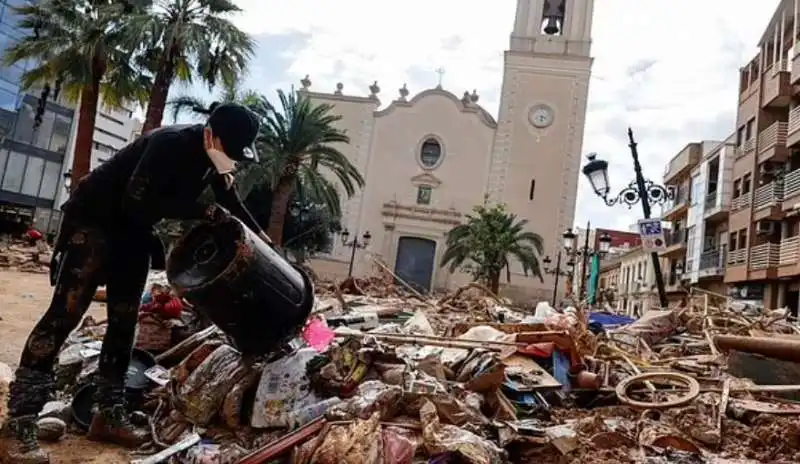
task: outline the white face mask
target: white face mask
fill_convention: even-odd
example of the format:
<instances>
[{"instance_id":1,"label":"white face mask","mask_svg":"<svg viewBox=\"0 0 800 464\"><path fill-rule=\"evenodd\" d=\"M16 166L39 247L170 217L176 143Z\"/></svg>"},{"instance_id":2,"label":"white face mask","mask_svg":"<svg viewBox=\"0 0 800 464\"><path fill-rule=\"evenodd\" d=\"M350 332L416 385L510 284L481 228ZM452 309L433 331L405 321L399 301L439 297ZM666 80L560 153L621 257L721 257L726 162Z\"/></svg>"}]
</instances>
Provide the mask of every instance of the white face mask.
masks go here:
<instances>
[{"instance_id":1,"label":"white face mask","mask_svg":"<svg viewBox=\"0 0 800 464\"><path fill-rule=\"evenodd\" d=\"M209 149L207 153L214 166L216 170L219 174L228 174L233 172L236 166L236 162L227 156L224 152L213 149Z\"/></svg>"}]
</instances>

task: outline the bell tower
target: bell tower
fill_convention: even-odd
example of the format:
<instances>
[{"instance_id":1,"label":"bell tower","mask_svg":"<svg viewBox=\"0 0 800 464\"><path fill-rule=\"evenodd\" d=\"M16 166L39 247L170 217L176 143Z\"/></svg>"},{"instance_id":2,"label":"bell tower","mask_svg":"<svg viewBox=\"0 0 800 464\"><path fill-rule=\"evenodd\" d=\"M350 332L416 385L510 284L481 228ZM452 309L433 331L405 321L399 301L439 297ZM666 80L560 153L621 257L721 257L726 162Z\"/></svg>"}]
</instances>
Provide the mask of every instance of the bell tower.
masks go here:
<instances>
[{"instance_id":1,"label":"bell tower","mask_svg":"<svg viewBox=\"0 0 800 464\"><path fill-rule=\"evenodd\" d=\"M505 53L504 72L497 129L493 146L487 190L493 200L506 203L512 212L529 221L528 228L543 238L544 254L553 258L562 246L561 236L566 229L573 226L592 61L591 54L591 31L594 0L517 0L517 9L508 49ZM519 290L524 294L544 299L552 296L553 276L546 275L544 285L537 280L517 275L512 278L510 293ZM521 274L521 267L517 265L511 267L514 274Z\"/></svg>"}]
</instances>

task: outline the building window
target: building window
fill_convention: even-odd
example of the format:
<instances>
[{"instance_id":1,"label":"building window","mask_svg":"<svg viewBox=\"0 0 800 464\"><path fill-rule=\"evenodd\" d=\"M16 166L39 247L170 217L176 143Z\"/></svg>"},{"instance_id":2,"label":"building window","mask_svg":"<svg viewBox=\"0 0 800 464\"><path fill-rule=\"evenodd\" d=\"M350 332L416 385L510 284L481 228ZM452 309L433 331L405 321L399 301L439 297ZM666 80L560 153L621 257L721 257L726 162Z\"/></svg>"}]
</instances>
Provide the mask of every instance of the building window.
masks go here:
<instances>
[{"instance_id":1,"label":"building window","mask_svg":"<svg viewBox=\"0 0 800 464\"><path fill-rule=\"evenodd\" d=\"M744 175L741 181L741 193L742 195L746 194L750 192L751 184L751 175L749 174L745 174L747 175Z\"/></svg>"},{"instance_id":2,"label":"building window","mask_svg":"<svg viewBox=\"0 0 800 464\"><path fill-rule=\"evenodd\" d=\"M428 186L422 186L418 187L416 203L422 205L429 205L431 202L432 191L432 187Z\"/></svg>"},{"instance_id":3,"label":"building window","mask_svg":"<svg viewBox=\"0 0 800 464\"><path fill-rule=\"evenodd\" d=\"M431 169L439 165L442 157L442 147L440 142L434 138L429 137L422 143L420 151L420 162L424 168Z\"/></svg>"},{"instance_id":4,"label":"building window","mask_svg":"<svg viewBox=\"0 0 800 464\"><path fill-rule=\"evenodd\" d=\"M96 131L114 139L118 140L123 143L127 143L127 139L118 135L103 129L99 128L95 128Z\"/></svg>"},{"instance_id":5,"label":"building window","mask_svg":"<svg viewBox=\"0 0 800 464\"><path fill-rule=\"evenodd\" d=\"M45 159L29 156L20 193L34 197L38 197L41 184L43 169L44 169Z\"/></svg>"},{"instance_id":6,"label":"building window","mask_svg":"<svg viewBox=\"0 0 800 464\"><path fill-rule=\"evenodd\" d=\"M26 160L26 156L22 154L14 152L10 152L8 156L4 177L2 181L2 189L8 191L15 193L19 193L23 182Z\"/></svg>"}]
</instances>

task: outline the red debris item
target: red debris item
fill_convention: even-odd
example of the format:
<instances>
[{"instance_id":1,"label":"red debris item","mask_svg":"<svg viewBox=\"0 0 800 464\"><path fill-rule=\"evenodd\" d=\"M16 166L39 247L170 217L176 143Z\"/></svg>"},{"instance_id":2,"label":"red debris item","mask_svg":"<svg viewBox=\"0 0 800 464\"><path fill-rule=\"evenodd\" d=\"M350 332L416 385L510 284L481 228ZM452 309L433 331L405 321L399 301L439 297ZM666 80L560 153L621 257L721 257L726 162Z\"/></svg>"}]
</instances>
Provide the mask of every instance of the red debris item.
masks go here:
<instances>
[{"instance_id":1,"label":"red debris item","mask_svg":"<svg viewBox=\"0 0 800 464\"><path fill-rule=\"evenodd\" d=\"M36 229L32 228L27 231L27 237L32 240L40 240L43 238L43 234L39 231Z\"/></svg>"},{"instance_id":2,"label":"red debris item","mask_svg":"<svg viewBox=\"0 0 800 464\"><path fill-rule=\"evenodd\" d=\"M546 359L551 357L555 349L555 344L552 342L546 342L544 343L537 343L531 344L517 350L519 353L540 358Z\"/></svg>"},{"instance_id":3,"label":"red debris item","mask_svg":"<svg viewBox=\"0 0 800 464\"><path fill-rule=\"evenodd\" d=\"M167 296L165 302L163 296L155 297L153 302L142 304L140 307L140 312L147 313L155 313L165 317L175 319L180 318L182 312L184 308L184 305L180 298Z\"/></svg>"}]
</instances>

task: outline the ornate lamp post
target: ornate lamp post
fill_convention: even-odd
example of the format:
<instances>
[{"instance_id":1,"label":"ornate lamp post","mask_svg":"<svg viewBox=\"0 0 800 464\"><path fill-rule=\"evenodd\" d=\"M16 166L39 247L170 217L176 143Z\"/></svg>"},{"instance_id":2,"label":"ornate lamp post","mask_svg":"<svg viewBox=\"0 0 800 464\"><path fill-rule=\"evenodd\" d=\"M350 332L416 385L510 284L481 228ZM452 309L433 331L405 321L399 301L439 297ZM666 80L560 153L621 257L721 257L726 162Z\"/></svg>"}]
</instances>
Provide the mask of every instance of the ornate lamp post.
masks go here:
<instances>
[{"instance_id":1,"label":"ornate lamp post","mask_svg":"<svg viewBox=\"0 0 800 464\"><path fill-rule=\"evenodd\" d=\"M343 246L351 248L351 253L348 273L348 277L352 276L355 254L357 249L363 249L369 246L372 237L369 231L367 231L362 235L361 240L356 236L350 241L347 240L351 233L345 228L341 233L341 239Z\"/></svg>"},{"instance_id":2,"label":"ornate lamp post","mask_svg":"<svg viewBox=\"0 0 800 464\"><path fill-rule=\"evenodd\" d=\"M634 140L632 129L628 128L629 145L634 167L635 179L616 196L609 196L610 188L608 173L608 163L603 160L597 159L597 153L592 153L588 155L589 162L583 167L582 171L589 181L595 193L604 200L607 206L613 206L619 203L625 204L630 208L635 204L641 202L644 219L651 219L651 205L662 204L669 200L673 199L673 193L665 187L644 179L638 157L637 144ZM667 307L667 302L663 274L661 269L659 257L657 252L652 252L651 255L661 307Z\"/></svg>"},{"instance_id":3,"label":"ornate lamp post","mask_svg":"<svg viewBox=\"0 0 800 464\"><path fill-rule=\"evenodd\" d=\"M543 261L545 274L555 275L552 302L552 306L556 307L556 302L558 290L558 285L560 276L568 277L572 275L574 271L574 261L570 258L566 263L566 269L562 269L561 265L562 259L562 251L568 256L570 251L574 246L576 237L570 228L562 235L563 241L563 250L559 250L556 256L555 268L551 268L552 261L550 257L546 256Z\"/></svg>"},{"instance_id":4,"label":"ornate lamp post","mask_svg":"<svg viewBox=\"0 0 800 464\"><path fill-rule=\"evenodd\" d=\"M578 295L581 300L585 297L586 289L586 276L590 258L598 255L601 259L609 252L612 239L608 233L603 233L598 239L598 249L589 246L589 241L590 223L587 222L586 232L584 240L584 244L580 248L576 248L574 238L570 241L571 243L567 250L568 254L574 257L580 257L582 266L579 284L579 290ZM576 236L570 228L564 235Z\"/></svg>"}]
</instances>

